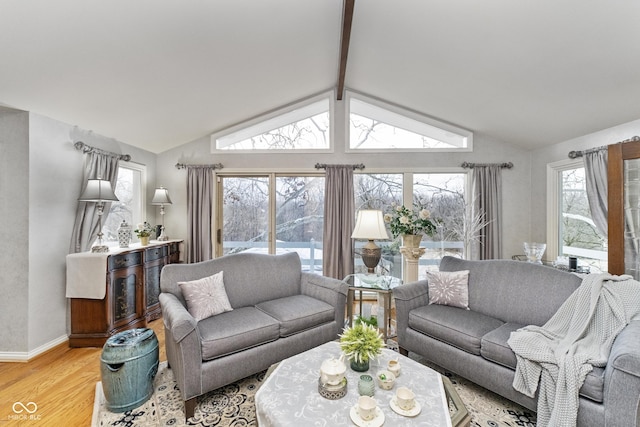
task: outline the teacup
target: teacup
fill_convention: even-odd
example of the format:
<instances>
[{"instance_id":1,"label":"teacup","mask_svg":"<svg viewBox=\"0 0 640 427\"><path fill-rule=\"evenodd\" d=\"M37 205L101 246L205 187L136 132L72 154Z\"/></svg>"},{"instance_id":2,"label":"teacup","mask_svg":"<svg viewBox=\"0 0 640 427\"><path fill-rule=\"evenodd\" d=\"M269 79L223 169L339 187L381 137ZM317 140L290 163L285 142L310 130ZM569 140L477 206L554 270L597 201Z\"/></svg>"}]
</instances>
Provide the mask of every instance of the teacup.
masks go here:
<instances>
[{"instance_id":1,"label":"teacup","mask_svg":"<svg viewBox=\"0 0 640 427\"><path fill-rule=\"evenodd\" d=\"M396 378L399 376L400 372L400 363L397 359L395 360L391 360L389 361L387 366L387 370L394 374Z\"/></svg>"},{"instance_id":2,"label":"teacup","mask_svg":"<svg viewBox=\"0 0 640 427\"><path fill-rule=\"evenodd\" d=\"M396 401L399 407L404 410L408 410L412 409L415 405L415 395L413 391L406 387L399 387L396 392Z\"/></svg>"},{"instance_id":3,"label":"teacup","mask_svg":"<svg viewBox=\"0 0 640 427\"><path fill-rule=\"evenodd\" d=\"M367 396L360 396L358 400L357 412L361 419L365 421L371 421L375 416L376 412L377 404L376 400L371 397Z\"/></svg>"}]
</instances>

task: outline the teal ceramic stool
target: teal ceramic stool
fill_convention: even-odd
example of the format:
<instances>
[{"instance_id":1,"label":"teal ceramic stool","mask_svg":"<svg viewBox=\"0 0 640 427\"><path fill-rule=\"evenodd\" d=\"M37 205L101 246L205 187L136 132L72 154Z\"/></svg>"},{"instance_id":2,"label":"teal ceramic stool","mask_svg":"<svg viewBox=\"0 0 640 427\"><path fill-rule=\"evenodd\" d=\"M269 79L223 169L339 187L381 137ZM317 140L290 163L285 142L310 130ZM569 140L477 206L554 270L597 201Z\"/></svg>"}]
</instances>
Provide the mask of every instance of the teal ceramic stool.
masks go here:
<instances>
[{"instance_id":1,"label":"teal ceramic stool","mask_svg":"<svg viewBox=\"0 0 640 427\"><path fill-rule=\"evenodd\" d=\"M109 338L103 348L101 358L101 374L103 391L107 402L106 407L112 412L124 412L135 408L141 405L149 399L153 393L153 381L157 372L159 360L159 347L157 338L153 330L146 328L140 328L121 332Z\"/></svg>"}]
</instances>

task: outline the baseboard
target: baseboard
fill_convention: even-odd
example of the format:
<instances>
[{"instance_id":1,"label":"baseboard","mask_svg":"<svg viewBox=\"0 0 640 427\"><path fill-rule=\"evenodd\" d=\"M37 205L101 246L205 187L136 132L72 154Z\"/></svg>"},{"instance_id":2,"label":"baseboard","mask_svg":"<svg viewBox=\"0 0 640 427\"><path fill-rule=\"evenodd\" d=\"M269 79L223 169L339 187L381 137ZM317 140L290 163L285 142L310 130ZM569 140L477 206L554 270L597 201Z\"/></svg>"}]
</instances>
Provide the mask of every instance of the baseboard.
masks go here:
<instances>
[{"instance_id":1,"label":"baseboard","mask_svg":"<svg viewBox=\"0 0 640 427\"><path fill-rule=\"evenodd\" d=\"M60 337L42 345L35 349L28 352L0 352L0 362L20 362L25 363L38 356L50 350L55 347L68 341L68 335L64 335Z\"/></svg>"}]
</instances>

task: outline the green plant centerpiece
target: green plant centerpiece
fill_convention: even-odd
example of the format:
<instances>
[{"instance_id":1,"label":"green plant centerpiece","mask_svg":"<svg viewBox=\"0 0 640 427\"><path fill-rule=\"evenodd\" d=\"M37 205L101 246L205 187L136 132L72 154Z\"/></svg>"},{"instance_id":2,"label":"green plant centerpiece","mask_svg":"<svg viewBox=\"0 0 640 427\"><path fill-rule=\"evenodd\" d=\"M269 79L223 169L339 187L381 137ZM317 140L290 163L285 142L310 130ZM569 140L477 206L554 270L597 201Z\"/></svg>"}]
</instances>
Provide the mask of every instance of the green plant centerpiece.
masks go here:
<instances>
[{"instance_id":1,"label":"green plant centerpiece","mask_svg":"<svg viewBox=\"0 0 640 427\"><path fill-rule=\"evenodd\" d=\"M153 227L147 222L145 220L145 222L138 224L136 230L135 228L134 232L138 238L145 237L150 237L151 235L154 231Z\"/></svg>"},{"instance_id":2,"label":"green plant centerpiece","mask_svg":"<svg viewBox=\"0 0 640 427\"><path fill-rule=\"evenodd\" d=\"M361 322L351 327L345 328L340 336L340 346L345 355L350 361L350 366L354 371L363 372L369 370L369 362L371 358L377 357L382 353L382 349L385 345L383 338L377 327Z\"/></svg>"}]
</instances>

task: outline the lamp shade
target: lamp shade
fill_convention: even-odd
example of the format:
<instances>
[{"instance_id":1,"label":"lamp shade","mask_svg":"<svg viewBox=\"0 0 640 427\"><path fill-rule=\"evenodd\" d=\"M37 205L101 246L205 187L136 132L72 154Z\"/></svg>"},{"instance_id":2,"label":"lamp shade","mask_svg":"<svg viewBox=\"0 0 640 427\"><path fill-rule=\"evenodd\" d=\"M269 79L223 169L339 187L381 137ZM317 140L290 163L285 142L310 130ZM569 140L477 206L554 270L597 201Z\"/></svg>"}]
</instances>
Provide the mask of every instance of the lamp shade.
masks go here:
<instances>
[{"instance_id":1,"label":"lamp shade","mask_svg":"<svg viewBox=\"0 0 640 427\"><path fill-rule=\"evenodd\" d=\"M383 239L388 240L389 238L385 225L382 211L378 210L360 210L358 213L355 227L351 237L355 239L367 239L365 240Z\"/></svg>"},{"instance_id":2,"label":"lamp shade","mask_svg":"<svg viewBox=\"0 0 640 427\"><path fill-rule=\"evenodd\" d=\"M151 203L153 205L159 205L172 204L172 202L169 196L167 189L161 186L161 187L156 189Z\"/></svg>"},{"instance_id":3,"label":"lamp shade","mask_svg":"<svg viewBox=\"0 0 640 427\"><path fill-rule=\"evenodd\" d=\"M100 179L89 179L87 182L86 188L78 200L81 201L92 202L115 201L119 201L114 192L109 181Z\"/></svg>"}]
</instances>

